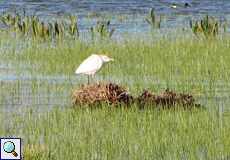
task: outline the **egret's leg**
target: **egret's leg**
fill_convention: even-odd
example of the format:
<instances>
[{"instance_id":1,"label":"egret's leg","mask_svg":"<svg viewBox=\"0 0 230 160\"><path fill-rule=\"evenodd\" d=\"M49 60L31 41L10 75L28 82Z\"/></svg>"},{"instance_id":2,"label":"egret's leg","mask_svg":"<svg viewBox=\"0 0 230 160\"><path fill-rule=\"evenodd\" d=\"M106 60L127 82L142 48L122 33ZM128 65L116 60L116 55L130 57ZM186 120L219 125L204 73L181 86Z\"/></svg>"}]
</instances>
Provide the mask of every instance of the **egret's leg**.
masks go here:
<instances>
[{"instance_id":1,"label":"egret's leg","mask_svg":"<svg viewBox=\"0 0 230 160\"><path fill-rule=\"evenodd\" d=\"M87 76L88 82L89 85L89 75Z\"/></svg>"},{"instance_id":2,"label":"egret's leg","mask_svg":"<svg viewBox=\"0 0 230 160\"><path fill-rule=\"evenodd\" d=\"M94 78L93 80L94 76L93 73L91 77L94 84Z\"/></svg>"}]
</instances>

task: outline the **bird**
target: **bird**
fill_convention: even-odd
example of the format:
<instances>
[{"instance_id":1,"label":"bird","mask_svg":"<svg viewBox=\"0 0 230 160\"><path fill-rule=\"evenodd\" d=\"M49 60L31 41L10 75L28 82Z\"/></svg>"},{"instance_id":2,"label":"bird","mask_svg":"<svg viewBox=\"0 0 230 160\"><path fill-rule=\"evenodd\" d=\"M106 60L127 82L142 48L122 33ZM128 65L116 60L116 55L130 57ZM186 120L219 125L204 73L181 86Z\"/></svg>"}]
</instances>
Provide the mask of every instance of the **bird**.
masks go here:
<instances>
[{"instance_id":1,"label":"bird","mask_svg":"<svg viewBox=\"0 0 230 160\"><path fill-rule=\"evenodd\" d=\"M89 78L90 74L93 82L94 83L93 77L94 79L94 74L97 72L104 66L105 62L114 61L115 61L114 59L110 58L106 55L102 54L98 55L96 54L92 54L92 55L83 61L77 69L75 73L78 74L88 75L88 85L89 83Z\"/></svg>"},{"instance_id":2,"label":"bird","mask_svg":"<svg viewBox=\"0 0 230 160\"><path fill-rule=\"evenodd\" d=\"M184 3L184 6L178 5L174 3L173 3L171 7L174 8L187 8L187 6L191 6L187 3Z\"/></svg>"}]
</instances>

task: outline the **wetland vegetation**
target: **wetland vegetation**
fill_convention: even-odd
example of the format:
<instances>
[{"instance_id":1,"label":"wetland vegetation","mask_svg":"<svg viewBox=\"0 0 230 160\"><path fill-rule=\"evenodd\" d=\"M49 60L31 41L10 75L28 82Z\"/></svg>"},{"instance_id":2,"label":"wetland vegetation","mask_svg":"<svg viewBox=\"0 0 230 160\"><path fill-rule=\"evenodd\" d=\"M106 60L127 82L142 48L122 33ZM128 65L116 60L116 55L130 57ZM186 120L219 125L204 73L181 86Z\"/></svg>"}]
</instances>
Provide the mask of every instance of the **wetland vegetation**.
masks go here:
<instances>
[{"instance_id":1,"label":"wetland vegetation","mask_svg":"<svg viewBox=\"0 0 230 160\"><path fill-rule=\"evenodd\" d=\"M22 159L228 159L230 154L229 123L230 119L229 104L230 47L229 49L230 39L228 33L202 38L194 36L188 36L181 30L175 28L175 32L164 32L162 27L153 30L149 29L149 34L143 34L139 32L116 34L116 27L109 38L91 37L95 31L90 30L88 35L82 34L80 30L76 39L63 36L55 40L44 41L37 37L20 35L13 30L1 29L0 50L0 73L1 77L0 90L1 121L0 126L1 130L0 137L22 137ZM160 93L167 89L173 90L177 93L192 94L197 102L207 109L200 109L194 108L190 110L180 109L169 110L145 108L140 110L136 103L131 109L123 107L111 109L105 102L100 109L91 110L86 104L83 109L72 108L71 99L74 94L72 89L81 87L87 80L86 76L76 75L74 72L81 62L92 54L106 54L115 59L115 63L106 64L101 71L95 75L95 81L109 81L124 87L132 96L138 96L144 89L156 93ZM149 24L144 20L145 25ZM112 32L111 28L108 35Z\"/></svg>"}]
</instances>

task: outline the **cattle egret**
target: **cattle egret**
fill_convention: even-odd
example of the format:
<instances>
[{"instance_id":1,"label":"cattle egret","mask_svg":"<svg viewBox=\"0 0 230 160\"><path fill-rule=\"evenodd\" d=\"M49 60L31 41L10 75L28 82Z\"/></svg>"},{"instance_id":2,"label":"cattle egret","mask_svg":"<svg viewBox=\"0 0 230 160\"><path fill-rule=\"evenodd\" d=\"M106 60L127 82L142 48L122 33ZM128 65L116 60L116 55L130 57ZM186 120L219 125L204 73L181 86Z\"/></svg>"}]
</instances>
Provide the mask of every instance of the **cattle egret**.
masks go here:
<instances>
[{"instance_id":1,"label":"cattle egret","mask_svg":"<svg viewBox=\"0 0 230 160\"><path fill-rule=\"evenodd\" d=\"M89 82L89 78L90 74L93 82L94 84L94 82L93 78L95 73L97 72L104 66L105 62L111 61L115 61L114 59L110 58L106 55L103 54L101 55L92 54L92 55L83 61L77 69L75 73L78 74L88 75L88 84Z\"/></svg>"}]
</instances>

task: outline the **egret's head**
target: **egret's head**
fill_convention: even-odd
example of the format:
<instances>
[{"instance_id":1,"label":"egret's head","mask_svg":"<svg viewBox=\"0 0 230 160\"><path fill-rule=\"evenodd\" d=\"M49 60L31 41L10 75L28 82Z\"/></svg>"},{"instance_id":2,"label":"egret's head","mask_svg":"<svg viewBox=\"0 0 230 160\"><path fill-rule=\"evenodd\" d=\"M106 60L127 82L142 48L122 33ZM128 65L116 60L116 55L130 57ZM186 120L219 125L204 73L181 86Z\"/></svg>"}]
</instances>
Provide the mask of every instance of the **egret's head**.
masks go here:
<instances>
[{"instance_id":1,"label":"egret's head","mask_svg":"<svg viewBox=\"0 0 230 160\"><path fill-rule=\"evenodd\" d=\"M102 59L104 59L102 60L106 62L111 61L116 61L113 59L108 57L107 55L101 54L102 55L97 55Z\"/></svg>"}]
</instances>

